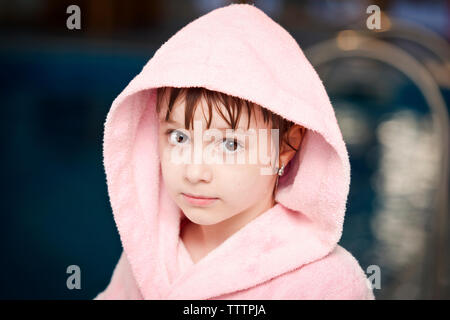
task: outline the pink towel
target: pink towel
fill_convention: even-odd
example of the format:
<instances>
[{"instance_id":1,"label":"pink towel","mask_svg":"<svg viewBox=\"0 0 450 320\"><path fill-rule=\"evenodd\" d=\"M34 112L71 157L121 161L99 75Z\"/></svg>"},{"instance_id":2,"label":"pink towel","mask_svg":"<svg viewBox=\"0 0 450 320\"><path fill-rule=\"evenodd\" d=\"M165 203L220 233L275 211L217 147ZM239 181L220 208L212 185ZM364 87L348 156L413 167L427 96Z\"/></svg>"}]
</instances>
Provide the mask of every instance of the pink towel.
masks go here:
<instances>
[{"instance_id":1,"label":"pink towel","mask_svg":"<svg viewBox=\"0 0 450 320\"><path fill-rule=\"evenodd\" d=\"M337 244L341 237L350 182L350 169L347 151L331 103L320 79L297 43L288 32L255 6L246 4L233 4L212 11L188 24L163 44L142 70L115 99L106 119L104 135L104 163L111 206L124 250L107 287L94 299L375 299L364 272L352 254ZM182 215L179 208L168 195L161 175L158 148L158 120L155 108L156 88L165 86L182 87L203 87L252 101L308 129L300 150L291 161L284 175L280 178L276 198L277 204L247 224L197 263L193 263L179 237Z\"/></svg>"}]
</instances>

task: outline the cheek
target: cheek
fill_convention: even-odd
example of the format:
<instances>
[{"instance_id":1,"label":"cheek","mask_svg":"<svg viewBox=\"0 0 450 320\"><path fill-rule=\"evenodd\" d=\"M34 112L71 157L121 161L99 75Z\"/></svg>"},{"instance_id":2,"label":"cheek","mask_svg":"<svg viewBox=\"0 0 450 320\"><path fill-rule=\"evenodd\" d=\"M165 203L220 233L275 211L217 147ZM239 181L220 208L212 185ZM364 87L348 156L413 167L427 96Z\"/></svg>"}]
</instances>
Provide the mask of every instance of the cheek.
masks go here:
<instances>
[{"instance_id":1,"label":"cheek","mask_svg":"<svg viewBox=\"0 0 450 320\"><path fill-rule=\"evenodd\" d=\"M268 194L268 191L271 187L273 180L273 176L267 175L262 175L260 171L260 166L252 165L245 165L239 166L232 168L232 167L222 170L221 179L221 187L228 200L232 201L236 201L239 199L246 202L251 202L260 200Z\"/></svg>"},{"instance_id":2,"label":"cheek","mask_svg":"<svg viewBox=\"0 0 450 320\"><path fill-rule=\"evenodd\" d=\"M179 180L181 176L181 171L182 167L176 164L171 161L171 151L170 153L171 148L160 144L159 150L160 162L163 181L169 190L176 188L179 184Z\"/></svg>"}]
</instances>

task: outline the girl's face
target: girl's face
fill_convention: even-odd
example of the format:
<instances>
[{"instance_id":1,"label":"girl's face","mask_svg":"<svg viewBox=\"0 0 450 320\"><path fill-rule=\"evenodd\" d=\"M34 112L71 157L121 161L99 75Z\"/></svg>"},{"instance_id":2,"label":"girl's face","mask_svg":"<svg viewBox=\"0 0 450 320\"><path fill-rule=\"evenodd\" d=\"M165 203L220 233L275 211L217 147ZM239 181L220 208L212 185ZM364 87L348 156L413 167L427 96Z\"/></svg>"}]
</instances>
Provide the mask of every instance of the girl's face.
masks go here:
<instances>
[{"instance_id":1,"label":"girl's face","mask_svg":"<svg viewBox=\"0 0 450 320\"><path fill-rule=\"evenodd\" d=\"M159 150L162 174L167 191L189 220L199 225L213 225L242 213L248 217L255 217L274 205L272 194L277 176L266 171L275 166L277 143L271 144L272 134L270 124L263 121L262 113L256 108L251 117L249 129L247 129L248 113L243 110L236 129L247 135L226 136L227 131L233 133L226 122L217 112L214 108L210 129L207 129L208 110L206 102L202 97L193 117L194 121L194 128L185 129L185 104L183 99L177 99L170 114L170 121L166 122L164 118L167 111L167 105L161 106L159 129ZM185 194L215 199L207 201L196 200L186 196ZM227 116L226 108L221 106L221 111Z\"/></svg>"}]
</instances>

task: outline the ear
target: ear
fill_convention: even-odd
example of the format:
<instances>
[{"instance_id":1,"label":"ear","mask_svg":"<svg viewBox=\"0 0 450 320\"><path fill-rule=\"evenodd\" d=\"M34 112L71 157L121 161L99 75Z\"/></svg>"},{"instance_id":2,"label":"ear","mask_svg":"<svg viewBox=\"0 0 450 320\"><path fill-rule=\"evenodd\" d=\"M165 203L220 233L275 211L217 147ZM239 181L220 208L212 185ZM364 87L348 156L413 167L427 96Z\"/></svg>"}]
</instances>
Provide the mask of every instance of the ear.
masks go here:
<instances>
[{"instance_id":1,"label":"ear","mask_svg":"<svg viewBox=\"0 0 450 320\"><path fill-rule=\"evenodd\" d=\"M298 150L300 146L304 136L306 132L306 128L296 124L294 124L288 131L286 134L289 142L291 146L292 146ZM280 163L279 161L280 168L283 163L285 167L294 156L296 151L284 142L281 145L279 157Z\"/></svg>"}]
</instances>

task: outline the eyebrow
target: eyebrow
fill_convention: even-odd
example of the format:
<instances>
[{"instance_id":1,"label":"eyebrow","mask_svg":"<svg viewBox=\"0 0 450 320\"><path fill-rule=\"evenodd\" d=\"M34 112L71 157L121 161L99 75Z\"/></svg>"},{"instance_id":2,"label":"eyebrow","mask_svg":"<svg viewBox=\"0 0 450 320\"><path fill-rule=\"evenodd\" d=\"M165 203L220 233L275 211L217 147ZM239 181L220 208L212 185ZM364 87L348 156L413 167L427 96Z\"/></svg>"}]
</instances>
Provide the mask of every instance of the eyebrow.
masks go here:
<instances>
[{"instance_id":1,"label":"eyebrow","mask_svg":"<svg viewBox=\"0 0 450 320\"><path fill-rule=\"evenodd\" d=\"M235 130L242 129L243 131L247 131L247 129L245 128L241 128L239 127L235 129L228 127L213 128L215 127L209 129L228 130L226 129ZM173 119L168 119L163 122L175 125L178 125L180 127L184 127L184 126L176 121L172 120Z\"/></svg>"},{"instance_id":2,"label":"eyebrow","mask_svg":"<svg viewBox=\"0 0 450 320\"><path fill-rule=\"evenodd\" d=\"M171 124L174 124L181 125L181 124L171 119L167 119L169 120L163 120L163 122Z\"/></svg>"}]
</instances>

